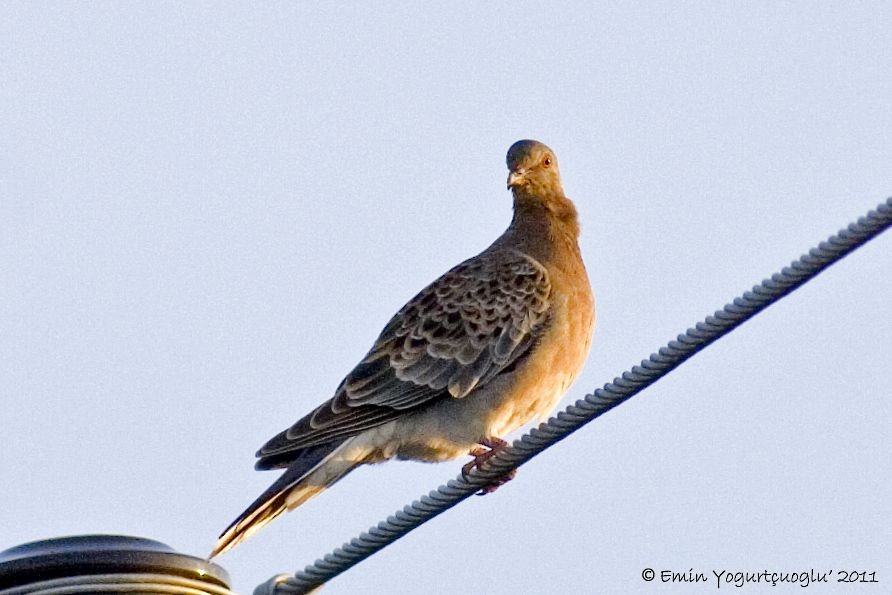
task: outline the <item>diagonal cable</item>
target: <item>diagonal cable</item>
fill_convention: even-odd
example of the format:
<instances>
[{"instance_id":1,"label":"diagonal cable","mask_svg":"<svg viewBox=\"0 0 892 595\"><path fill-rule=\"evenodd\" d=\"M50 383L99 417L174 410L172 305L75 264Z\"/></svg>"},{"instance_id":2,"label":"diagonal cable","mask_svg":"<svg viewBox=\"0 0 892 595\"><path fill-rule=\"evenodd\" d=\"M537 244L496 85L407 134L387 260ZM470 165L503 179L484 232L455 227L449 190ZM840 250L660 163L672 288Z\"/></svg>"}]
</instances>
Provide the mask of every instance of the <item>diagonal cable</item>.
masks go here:
<instances>
[{"instance_id":1,"label":"diagonal cable","mask_svg":"<svg viewBox=\"0 0 892 595\"><path fill-rule=\"evenodd\" d=\"M482 468L475 468L467 478L460 476L424 496L292 576L278 575L255 589L254 595L307 594L402 537L422 524L451 508L601 415L627 400L660 379L696 353L812 279L827 268L880 234L892 225L892 197L864 216L784 268L689 329L648 358L586 397L576 402L495 454Z\"/></svg>"}]
</instances>

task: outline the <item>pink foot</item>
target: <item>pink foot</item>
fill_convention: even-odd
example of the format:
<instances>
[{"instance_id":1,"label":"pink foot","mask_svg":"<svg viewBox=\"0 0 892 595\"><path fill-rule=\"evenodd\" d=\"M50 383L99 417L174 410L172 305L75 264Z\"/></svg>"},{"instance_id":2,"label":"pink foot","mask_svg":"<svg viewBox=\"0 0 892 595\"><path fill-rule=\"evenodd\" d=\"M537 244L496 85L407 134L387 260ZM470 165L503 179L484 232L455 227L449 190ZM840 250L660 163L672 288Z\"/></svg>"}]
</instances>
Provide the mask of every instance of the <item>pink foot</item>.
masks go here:
<instances>
[{"instance_id":1,"label":"pink foot","mask_svg":"<svg viewBox=\"0 0 892 595\"><path fill-rule=\"evenodd\" d=\"M462 475L466 480L474 468L481 468L483 464L487 461L499 451L507 446L508 442L496 437L483 439L480 443L480 446L472 448L468 453L474 457L474 459L462 467ZM485 495L493 492L516 476L516 469L512 469L503 476L495 480L490 484L480 490L476 495Z\"/></svg>"}]
</instances>

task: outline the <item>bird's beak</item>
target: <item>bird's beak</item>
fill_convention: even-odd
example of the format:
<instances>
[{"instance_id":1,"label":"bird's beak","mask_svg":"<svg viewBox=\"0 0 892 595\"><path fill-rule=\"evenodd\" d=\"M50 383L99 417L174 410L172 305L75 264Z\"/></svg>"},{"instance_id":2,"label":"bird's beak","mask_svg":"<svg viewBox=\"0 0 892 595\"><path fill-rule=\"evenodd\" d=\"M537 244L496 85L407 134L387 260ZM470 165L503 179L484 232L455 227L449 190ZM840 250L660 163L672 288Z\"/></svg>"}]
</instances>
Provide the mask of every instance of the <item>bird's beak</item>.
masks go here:
<instances>
[{"instance_id":1,"label":"bird's beak","mask_svg":"<svg viewBox=\"0 0 892 595\"><path fill-rule=\"evenodd\" d=\"M507 181L507 187L509 190L519 185L522 181L524 177L525 172L522 170L518 171L510 171Z\"/></svg>"}]
</instances>

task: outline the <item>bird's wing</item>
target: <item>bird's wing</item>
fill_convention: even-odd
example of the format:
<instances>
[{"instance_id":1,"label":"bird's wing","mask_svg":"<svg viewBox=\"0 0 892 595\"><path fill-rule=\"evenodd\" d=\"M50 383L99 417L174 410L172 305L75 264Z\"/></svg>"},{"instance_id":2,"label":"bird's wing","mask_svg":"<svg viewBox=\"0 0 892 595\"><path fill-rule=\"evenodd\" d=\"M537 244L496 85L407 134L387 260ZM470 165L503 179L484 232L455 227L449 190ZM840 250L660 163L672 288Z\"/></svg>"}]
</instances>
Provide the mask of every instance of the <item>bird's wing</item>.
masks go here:
<instances>
[{"instance_id":1,"label":"bird's wing","mask_svg":"<svg viewBox=\"0 0 892 595\"><path fill-rule=\"evenodd\" d=\"M423 290L401 309L386 326L370 351L342 382L334 397L269 441L257 454L259 469L286 466L290 452L349 436L391 420L410 410L423 406L439 398L463 398L498 374L514 367L519 358L527 354L548 322L551 300L551 285L547 271L538 261L516 250L501 250L482 254L455 267Z\"/></svg>"}]
</instances>

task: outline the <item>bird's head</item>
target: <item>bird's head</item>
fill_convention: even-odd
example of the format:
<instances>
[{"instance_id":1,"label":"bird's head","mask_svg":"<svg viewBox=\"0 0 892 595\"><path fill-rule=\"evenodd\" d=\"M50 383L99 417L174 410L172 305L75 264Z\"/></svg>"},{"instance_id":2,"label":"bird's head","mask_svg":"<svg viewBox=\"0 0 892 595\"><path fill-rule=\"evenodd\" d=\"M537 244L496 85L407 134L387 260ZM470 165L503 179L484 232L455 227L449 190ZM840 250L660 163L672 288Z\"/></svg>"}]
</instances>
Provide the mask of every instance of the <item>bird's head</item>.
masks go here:
<instances>
[{"instance_id":1,"label":"bird's head","mask_svg":"<svg viewBox=\"0 0 892 595\"><path fill-rule=\"evenodd\" d=\"M512 145L508 151L506 160L509 171L507 185L516 195L521 194L542 197L553 195L563 195L561 180L556 157L553 151L543 143L533 140L520 140Z\"/></svg>"}]
</instances>

